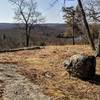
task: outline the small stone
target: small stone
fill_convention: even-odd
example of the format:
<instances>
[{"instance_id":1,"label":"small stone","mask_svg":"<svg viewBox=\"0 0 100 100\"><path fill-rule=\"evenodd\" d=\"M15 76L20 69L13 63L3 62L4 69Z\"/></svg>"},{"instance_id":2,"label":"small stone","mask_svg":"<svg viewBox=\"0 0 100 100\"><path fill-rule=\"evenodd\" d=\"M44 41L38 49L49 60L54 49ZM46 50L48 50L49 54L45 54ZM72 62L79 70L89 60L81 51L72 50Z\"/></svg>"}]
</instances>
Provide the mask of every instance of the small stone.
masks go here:
<instances>
[{"instance_id":1,"label":"small stone","mask_svg":"<svg viewBox=\"0 0 100 100\"><path fill-rule=\"evenodd\" d=\"M48 71L44 73L44 75L46 78L50 78L50 79L54 77L54 74Z\"/></svg>"}]
</instances>

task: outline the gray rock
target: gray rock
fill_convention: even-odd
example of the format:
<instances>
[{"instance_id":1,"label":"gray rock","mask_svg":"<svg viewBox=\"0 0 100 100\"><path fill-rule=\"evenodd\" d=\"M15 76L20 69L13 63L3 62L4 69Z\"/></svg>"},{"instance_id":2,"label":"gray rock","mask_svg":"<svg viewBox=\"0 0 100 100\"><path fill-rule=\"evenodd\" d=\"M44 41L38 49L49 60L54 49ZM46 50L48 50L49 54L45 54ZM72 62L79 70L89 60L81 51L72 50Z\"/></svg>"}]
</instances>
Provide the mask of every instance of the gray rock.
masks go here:
<instances>
[{"instance_id":1,"label":"gray rock","mask_svg":"<svg viewBox=\"0 0 100 100\"><path fill-rule=\"evenodd\" d=\"M64 62L64 66L69 73L70 75L81 78L82 79L91 79L94 75L95 77L96 63L96 58L93 56L87 56L79 54L71 56L69 60L67 60Z\"/></svg>"}]
</instances>

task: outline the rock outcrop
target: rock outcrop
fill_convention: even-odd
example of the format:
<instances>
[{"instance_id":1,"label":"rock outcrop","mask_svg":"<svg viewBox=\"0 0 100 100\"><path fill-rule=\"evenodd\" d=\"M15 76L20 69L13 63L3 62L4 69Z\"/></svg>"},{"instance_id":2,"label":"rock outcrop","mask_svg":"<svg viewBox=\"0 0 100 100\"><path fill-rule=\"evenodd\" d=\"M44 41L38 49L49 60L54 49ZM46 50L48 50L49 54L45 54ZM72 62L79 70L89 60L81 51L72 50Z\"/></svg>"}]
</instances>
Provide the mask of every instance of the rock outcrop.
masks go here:
<instances>
[{"instance_id":1,"label":"rock outcrop","mask_svg":"<svg viewBox=\"0 0 100 100\"><path fill-rule=\"evenodd\" d=\"M87 56L79 54L75 55L73 55L70 59L65 61L64 64L64 66L69 73L70 75L81 78L82 79L87 79L85 80L90 79L94 76L95 76L96 64L96 57L92 56Z\"/></svg>"}]
</instances>

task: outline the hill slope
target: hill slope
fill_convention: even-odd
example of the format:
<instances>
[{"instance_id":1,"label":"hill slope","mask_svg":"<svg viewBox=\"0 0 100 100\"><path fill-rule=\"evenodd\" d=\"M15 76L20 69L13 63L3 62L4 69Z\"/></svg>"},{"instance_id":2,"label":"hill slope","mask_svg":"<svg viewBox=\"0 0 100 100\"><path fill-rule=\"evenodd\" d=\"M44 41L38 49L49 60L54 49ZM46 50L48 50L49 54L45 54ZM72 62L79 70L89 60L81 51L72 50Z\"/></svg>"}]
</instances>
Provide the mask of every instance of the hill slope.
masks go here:
<instances>
[{"instance_id":1,"label":"hill slope","mask_svg":"<svg viewBox=\"0 0 100 100\"><path fill-rule=\"evenodd\" d=\"M76 78L69 78L69 76L67 72L64 68L63 66L63 62L64 60L69 58L71 55L79 53L88 55L92 55L94 54L88 45L76 45L74 46L68 45L64 46L47 46L43 49L37 50L30 50L20 51L9 53L4 53L0 54L0 62L4 64L7 63L12 63L17 64L21 67L18 69L18 73L25 76L26 77L33 83L40 86L40 87L45 95L47 95L53 98L50 100L100 100L100 58L97 58L97 68L96 66L97 75L93 81L92 82L84 81L81 80Z\"/></svg>"}]
</instances>

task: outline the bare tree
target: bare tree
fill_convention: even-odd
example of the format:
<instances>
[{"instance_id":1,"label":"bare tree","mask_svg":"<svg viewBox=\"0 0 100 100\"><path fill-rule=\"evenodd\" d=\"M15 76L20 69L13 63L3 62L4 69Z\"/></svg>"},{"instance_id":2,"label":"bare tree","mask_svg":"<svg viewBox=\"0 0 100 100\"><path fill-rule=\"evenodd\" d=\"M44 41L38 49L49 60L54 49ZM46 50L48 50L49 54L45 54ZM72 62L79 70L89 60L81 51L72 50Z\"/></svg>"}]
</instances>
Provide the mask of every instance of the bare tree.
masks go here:
<instances>
[{"instance_id":1,"label":"bare tree","mask_svg":"<svg viewBox=\"0 0 100 100\"><path fill-rule=\"evenodd\" d=\"M97 22L100 22L100 0L84 0L83 2L85 11L89 21L95 22L93 21Z\"/></svg>"},{"instance_id":2,"label":"bare tree","mask_svg":"<svg viewBox=\"0 0 100 100\"><path fill-rule=\"evenodd\" d=\"M80 10L82 14L85 27L86 27L88 40L93 50L95 50L95 45L92 38L89 27L86 17L85 10L84 12L82 1L81 0L77 0L78 4L80 8ZM67 0L63 0L64 2L64 7ZM56 1L60 1L58 0L53 0ZM71 0L69 0L69 1L70 1ZM55 3L55 2L54 1L54 3Z\"/></svg>"},{"instance_id":3,"label":"bare tree","mask_svg":"<svg viewBox=\"0 0 100 100\"><path fill-rule=\"evenodd\" d=\"M100 23L100 0L86 0L84 1L84 5L85 7L84 6L87 16L88 20L93 23L99 23ZM96 56L99 56L100 58L100 31L99 29L98 43L96 52ZM97 25L98 25L99 24L97 24ZM96 33L95 32L95 34L96 34Z\"/></svg>"},{"instance_id":4,"label":"bare tree","mask_svg":"<svg viewBox=\"0 0 100 100\"><path fill-rule=\"evenodd\" d=\"M83 19L87 32L88 39L91 46L94 51L95 49L95 45L91 36L91 35L88 23L86 18L86 14L85 14L81 0L77 0L78 2L78 4L80 8L83 18Z\"/></svg>"},{"instance_id":5,"label":"bare tree","mask_svg":"<svg viewBox=\"0 0 100 100\"><path fill-rule=\"evenodd\" d=\"M37 2L36 4L35 0L9 0L13 5L14 3L15 9L15 15L14 19L19 22L22 23L24 23L25 27L26 41L26 46L29 46L30 33L32 29L33 25L37 24L39 22L43 21L44 19L45 18L41 17L41 13L36 10L37 6Z\"/></svg>"}]
</instances>

